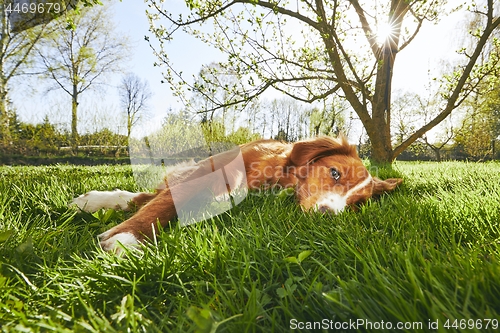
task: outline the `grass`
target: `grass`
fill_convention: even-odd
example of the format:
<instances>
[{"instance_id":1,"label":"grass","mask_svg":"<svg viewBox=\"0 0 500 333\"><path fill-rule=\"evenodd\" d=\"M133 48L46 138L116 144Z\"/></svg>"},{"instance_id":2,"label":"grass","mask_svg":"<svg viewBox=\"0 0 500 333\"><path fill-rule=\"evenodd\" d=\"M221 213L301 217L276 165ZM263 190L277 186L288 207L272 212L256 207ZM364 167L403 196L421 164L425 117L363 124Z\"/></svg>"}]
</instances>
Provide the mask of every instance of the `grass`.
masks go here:
<instances>
[{"instance_id":1,"label":"grass","mask_svg":"<svg viewBox=\"0 0 500 333\"><path fill-rule=\"evenodd\" d=\"M295 328L311 332L314 328L368 331L378 327L383 331L463 331L490 331L497 327L500 310L500 250L500 163L408 163L398 162L392 170L378 170L382 178L399 173L405 180L404 185L394 193L366 205L358 212L346 212L337 216L303 213L291 199L267 194L250 196L233 210L212 219L182 228L174 224L159 235L157 244L149 244L123 258L101 252L95 236L127 218L124 212L102 211L92 215L68 209L65 204L74 196L93 189L108 190L114 189L137 190L130 168L125 166L75 167L0 167L0 325L3 332L287 332Z\"/></svg>"}]
</instances>

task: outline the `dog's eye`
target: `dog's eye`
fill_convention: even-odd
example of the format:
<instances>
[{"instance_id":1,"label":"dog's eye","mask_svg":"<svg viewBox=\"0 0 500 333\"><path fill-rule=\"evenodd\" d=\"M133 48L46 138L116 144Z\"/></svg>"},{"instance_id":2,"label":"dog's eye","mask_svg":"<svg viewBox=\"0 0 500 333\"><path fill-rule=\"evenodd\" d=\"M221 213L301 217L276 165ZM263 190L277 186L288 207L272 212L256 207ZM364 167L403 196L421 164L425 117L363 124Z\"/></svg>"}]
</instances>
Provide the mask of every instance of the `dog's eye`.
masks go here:
<instances>
[{"instance_id":1,"label":"dog's eye","mask_svg":"<svg viewBox=\"0 0 500 333\"><path fill-rule=\"evenodd\" d=\"M336 181L340 179L341 176L338 170L334 168L331 168L330 171L330 173L333 179L337 180Z\"/></svg>"}]
</instances>

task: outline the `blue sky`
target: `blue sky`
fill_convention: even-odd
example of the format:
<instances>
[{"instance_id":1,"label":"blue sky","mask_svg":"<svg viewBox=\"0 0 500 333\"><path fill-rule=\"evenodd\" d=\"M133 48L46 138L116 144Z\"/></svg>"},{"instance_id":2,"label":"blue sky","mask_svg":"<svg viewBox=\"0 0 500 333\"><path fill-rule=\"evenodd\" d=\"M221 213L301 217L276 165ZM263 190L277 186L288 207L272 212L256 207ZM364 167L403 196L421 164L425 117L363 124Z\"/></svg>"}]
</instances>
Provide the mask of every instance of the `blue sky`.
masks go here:
<instances>
[{"instance_id":1,"label":"blue sky","mask_svg":"<svg viewBox=\"0 0 500 333\"><path fill-rule=\"evenodd\" d=\"M167 84L161 84L162 76L162 68L152 66L157 60L148 44L144 39L145 35L149 36L153 42L155 39L149 31L149 25L145 13L147 6L143 1L131 0L123 0L122 2L118 2L114 5L116 22L119 30L129 35L133 43L134 49L128 70L149 81L154 94L152 101L152 108L157 112L161 112L161 110L167 110L171 105L174 109L182 107L175 98L170 95L170 89ZM188 35L178 35L169 46L169 57L182 71L190 76L198 73L202 65L207 61L209 62L221 57L218 53ZM168 1L168 6L185 8L183 1Z\"/></svg>"},{"instance_id":2,"label":"blue sky","mask_svg":"<svg viewBox=\"0 0 500 333\"><path fill-rule=\"evenodd\" d=\"M171 91L167 83L162 83L162 68L153 65L157 60L144 36L148 36L154 44L155 39L149 31L149 24L145 12L147 6L143 1L131 0L125 0L118 2L113 6L118 29L130 36L133 46L133 50L127 71L132 72L149 82L153 95L150 102L150 118L148 122L141 125L146 128L157 127L166 115L169 108L177 110L183 107L176 97L172 96ZM176 37L169 45L169 58L189 77L197 74L206 61L210 62L221 57L218 53L191 37L185 34ZM181 11L185 6L182 1L168 1L170 6L178 6Z\"/></svg>"}]
</instances>

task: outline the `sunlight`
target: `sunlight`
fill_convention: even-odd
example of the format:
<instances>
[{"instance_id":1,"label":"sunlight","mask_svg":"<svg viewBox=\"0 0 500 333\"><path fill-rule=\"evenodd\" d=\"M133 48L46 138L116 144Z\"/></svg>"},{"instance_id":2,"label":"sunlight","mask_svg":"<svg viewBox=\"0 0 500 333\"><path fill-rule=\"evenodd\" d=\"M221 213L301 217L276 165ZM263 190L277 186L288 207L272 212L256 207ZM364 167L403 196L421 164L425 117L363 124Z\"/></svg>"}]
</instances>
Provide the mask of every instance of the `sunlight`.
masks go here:
<instances>
[{"instance_id":1,"label":"sunlight","mask_svg":"<svg viewBox=\"0 0 500 333\"><path fill-rule=\"evenodd\" d=\"M388 23L384 23L378 27L376 35L376 39L378 44L382 44L386 42L386 40L392 36L394 31L394 29L392 25Z\"/></svg>"}]
</instances>

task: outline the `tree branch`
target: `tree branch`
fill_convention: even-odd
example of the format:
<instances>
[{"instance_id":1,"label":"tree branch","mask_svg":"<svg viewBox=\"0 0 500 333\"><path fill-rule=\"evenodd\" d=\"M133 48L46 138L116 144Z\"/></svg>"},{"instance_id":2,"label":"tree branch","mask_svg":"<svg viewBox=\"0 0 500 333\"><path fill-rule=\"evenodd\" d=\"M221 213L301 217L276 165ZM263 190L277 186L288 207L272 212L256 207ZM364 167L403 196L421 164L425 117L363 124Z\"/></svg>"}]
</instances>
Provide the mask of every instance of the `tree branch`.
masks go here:
<instances>
[{"instance_id":1,"label":"tree branch","mask_svg":"<svg viewBox=\"0 0 500 333\"><path fill-rule=\"evenodd\" d=\"M424 134L442 121L458 106L456 103L464 86L466 83L487 41L494 30L500 26L500 18L498 17L487 25L467 64L462 73L452 94L449 98L446 106L442 112L440 113L433 119L423 126L398 146L394 150L393 156L397 156L407 148L412 143ZM490 14L493 10L492 6L488 8Z\"/></svg>"},{"instance_id":2,"label":"tree branch","mask_svg":"<svg viewBox=\"0 0 500 333\"><path fill-rule=\"evenodd\" d=\"M381 50L381 48L377 44L376 38L377 38L376 34L372 30L366 18L365 13L363 9L357 0L348 0L353 6L357 14L360 21L366 38L374 56L377 57Z\"/></svg>"}]
</instances>

